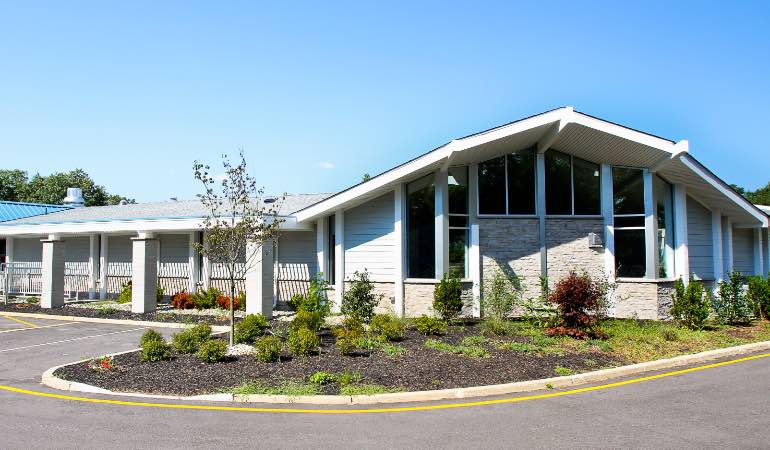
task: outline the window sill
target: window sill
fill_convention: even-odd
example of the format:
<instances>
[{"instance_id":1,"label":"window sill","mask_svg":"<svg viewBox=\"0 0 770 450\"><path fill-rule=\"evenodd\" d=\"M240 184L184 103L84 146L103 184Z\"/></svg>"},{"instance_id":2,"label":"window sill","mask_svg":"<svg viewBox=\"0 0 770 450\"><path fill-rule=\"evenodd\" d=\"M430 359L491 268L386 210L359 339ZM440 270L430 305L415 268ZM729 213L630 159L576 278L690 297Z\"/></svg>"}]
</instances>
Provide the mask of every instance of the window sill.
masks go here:
<instances>
[{"instance_id":1,"label":"window sill","mask_svg":"<svg viewBox=\"0 0 770 450\"><path fill-rule=\"evenodd\" d=\"M678 278L637 278L623 277L619 277L615 279L616 282L627 283L660 283L675 282Z\"/></svg>"},{"instance_id":2,"label":"window sill","mask_svg":"<svg viewBox=\"0 0 770 450\"><path fill-rule=\"evenodd\" d=\"M440 283L441 279L434 279L412 278L406 278L403 283L418 284L436 284ZM474 281L466 277L459 280L462 283L471 283Z\"/></svg>"}]
</instances>

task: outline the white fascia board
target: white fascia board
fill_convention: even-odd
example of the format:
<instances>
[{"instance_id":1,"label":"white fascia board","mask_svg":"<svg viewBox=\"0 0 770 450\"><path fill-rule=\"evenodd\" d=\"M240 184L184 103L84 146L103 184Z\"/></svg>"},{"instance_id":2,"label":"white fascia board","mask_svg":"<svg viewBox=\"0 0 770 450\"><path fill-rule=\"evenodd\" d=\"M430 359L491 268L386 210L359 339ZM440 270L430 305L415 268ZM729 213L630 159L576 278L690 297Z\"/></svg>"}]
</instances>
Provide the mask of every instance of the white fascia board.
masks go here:
<instances>
[{"instance_id":1,"label":"white fascia board","mask_svg":"<svg viewBox=\"0 0 770 450\"><path fill-rule=\"evenodd\" d=\"M676 153L676 143L665 139L638 131L577 112L573 115L572 122L625 139L632 141L670 153Z\"/></svg>"},{"instance_id":2,"label":"white fascia board","mask_svg":"<svg viewBox=\"0 0 770 450\"><path fill-rule=\"evenodd\" d=\"M202 230L202 218L184 218L182 219L121 220L39 224L24 224L0 226L0 236L35 235L62 234L111 233L138 232L156 232L193 231ZM312 224L299 224L295 217L282 217L281 230L290 231L305 231L312 230Z\"/></svg>"},{"instance_id":3,"label":"white fascia board","mask_svg":"<svg viewBox=\"0 0 770 450\"><path fill-rule=\"evenodd\" d=\"M736 204L740 206L747 212L758 220L762 227L768 227L768 216L731 188L724 182L709 171L700 163L687 153L680 157L680 161L687 167Z\"/></svg>"},{"instance_id":4,"label":"white fascia board","mask_svg":"<svg viewBox=\"0 0 770 450\"><path fill-rule=\"evenodd\" d=\"M684 154L689 154L689 142L686 140L681 140L674 145L674 151L669 155L662 158L655 164L650 168L651 173L656 173L662 169L673 161L679 158Z\"/></svg>"}]
</instances>

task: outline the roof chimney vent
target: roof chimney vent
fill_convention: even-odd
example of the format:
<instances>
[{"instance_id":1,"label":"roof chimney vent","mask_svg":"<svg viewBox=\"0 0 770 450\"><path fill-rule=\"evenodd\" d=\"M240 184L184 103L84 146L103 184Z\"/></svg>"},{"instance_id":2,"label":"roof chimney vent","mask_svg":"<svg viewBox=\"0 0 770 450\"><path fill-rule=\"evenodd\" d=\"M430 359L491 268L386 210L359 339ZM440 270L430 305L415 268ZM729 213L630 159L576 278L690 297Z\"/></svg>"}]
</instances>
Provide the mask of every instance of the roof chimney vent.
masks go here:
<instances>
[{"instance_id":1,"label":"roof chimney vent","mask_svg":"<svg viewBox=\"0 0 770 450\"><path fill-rule=\"evenodd\" d=\"M67 206L76 207L84 207L84 200L82 196L82 192L81 188L67 188L67 196L63 199L62 203Z\"/></svg>"}]
</instances>

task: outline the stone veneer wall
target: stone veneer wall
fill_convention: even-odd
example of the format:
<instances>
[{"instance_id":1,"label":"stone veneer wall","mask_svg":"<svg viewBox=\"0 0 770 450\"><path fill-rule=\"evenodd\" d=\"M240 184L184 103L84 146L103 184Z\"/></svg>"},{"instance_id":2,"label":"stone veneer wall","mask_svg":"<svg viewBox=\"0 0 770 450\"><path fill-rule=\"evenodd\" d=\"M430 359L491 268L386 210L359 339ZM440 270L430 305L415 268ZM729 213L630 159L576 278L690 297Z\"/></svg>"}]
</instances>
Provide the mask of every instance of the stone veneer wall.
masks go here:
<instances>
[{"instance_id":1,"label":"stone veneer wall","mask_svg":"<svg viewBox=\"0 0 770 450\"><path fill-rule=\"evenodd\" d=\"M520 279L523 289L525 298L534 298L540 295L540 264L539 223L538 219L528 219L506 218L487 219L479 218L479 241L482 269L482 289L485 280L490 280L496 271L504 270L509 271Z\"/></svg>"},{"instance_id":2,"label":"stone veneer wall","mask_svg":"<svg viewBox=\"0 0 770 450\"><path fill-rule=\"evenodd\" d=\"M596 233L603 237L604 228L603 219L546 219L546 228L547 258L549 284L552 286L561 279L566 277L572 269L578 272L586 271L593 277L602 277L604 273L604 247L596 248L589 248L588 233Z\"/></svg>"},{"instance_id":3,"label":"stone veneer wall","mask_svg":"<svg viewBox=\"0 0 770 450\"><path fill-rule=\"evenodd\" d=\"M434 298L434 290L437 282L407 282L404 283L404 305L406 317L418 317L422 315L427 315L431 316L435 315L432 305ZM472 283L465 281L462 285L462 297L464 306L462 315L468 316L472 316Z\"/></svg>"},{"instance_id":4,"label":"stone veneer wall","mask_svg":"<svg viewBox=\"0 0 770 450\"><path fill-rule=\"evenodd\" d=\"M658 319L659 311L658 305L659 301L658 283L654 282L621 282L617 282L617 287L612 295L611 303L610 316L621 318Z\"/></svg>"},{"instance_id":5,"label":"stone veneer wall","mask_svg":"<svg viewBox=\"0 0 770 450\"><path fill-rule=\"evenodd\" d=\"M379 303L375 308L375 313L380 314L389 314L394 312L395 294L395 284L392 282L373 282L375 295L382 295ZM331 286L327 291L327 299L335 299L335 290L334 286ZM348 280L345 283L345 290L349 289L351 284Z\"/></svg>"}]
</instances>

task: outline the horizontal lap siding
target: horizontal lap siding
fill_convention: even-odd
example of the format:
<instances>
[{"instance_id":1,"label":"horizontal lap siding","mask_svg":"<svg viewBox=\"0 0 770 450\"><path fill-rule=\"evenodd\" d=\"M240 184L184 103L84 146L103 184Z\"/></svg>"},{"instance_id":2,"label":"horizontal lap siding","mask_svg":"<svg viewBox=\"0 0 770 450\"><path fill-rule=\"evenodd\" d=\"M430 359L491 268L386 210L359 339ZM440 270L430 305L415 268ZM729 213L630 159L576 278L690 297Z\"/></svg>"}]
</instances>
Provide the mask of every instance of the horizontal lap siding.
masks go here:
<instances>
[{"instance_id":1,"label":"horizontal lap siding","mask_svg":"<svg viewBox=\"0 0 770 450\"><path fill-rule=\"evenodd\" d=\"M733 233L734 270L746 275L750 275L754 273L754 229L734 228Z\"/></svg>"},{"instance_id":2,"label":"horizontal lap siding","mask_svg":"<svg viewBox=\"0 0 770 450\"><path fill-rule=\"evenodd\" d=\"M693 199L688 197L687 202L687 225L688 247L690 271L696 278L706 280L714 280L713 261L713 241L711 221L711 212Z\"/></svg>"},{"instance_id":3,"label":"horizontal lap siding","mask_svg":"<svg viewBox=\"0 0 770 450\"><path fill-rule=\"evenodd\" d=\"M83 297L88 293L89 287L89 273L90 239L87 235L77 237L68 237L64 238L65 250L65 290L79 298Z\"/></svg>"},{"instance_id":4,"label":"horizontal lap siding","mask_svg":"<svg viewBox=\"0 0 770 450\"><path fill-rule=\"evenodd\" d=\"M132 254L133 250L130 236L108 236L107 269L108 278L107 283L107 292L111 294L119 293L121 289L122 284L131 280L132 270Z\"/></svg>"},{"instance_id":5,"label":"horizontal lap siding","mask_svg":"<svg viewBox=\"0 0 770 450\"><path fill-rule=\"evenodd\" d=\"M172 295L177 292L187 289L189 282L189 255L190 243L188 234L164 234L159 236L160 256L160 260L158 277L159 277L158 283L164 290L166 295Z\"/></svg>"},{"instance_id":6,"label":"horizontal lap siding","mask_svg":"<svg viewBox=\"0 0 770 450\"><path fill-rule=\"evenodd\" d=\"M42 262L42 243L40 238L14 238L13 244L14 254L13 258L15 263L19 263L34 262L38 263Z\"/></svg>"},{"instance_id":7,"label":"horizontal lap siding","mask_svg":"<svg viewBox=\"0 0 770 450\"><path fill-rule=\"evenodd\" d=\"M345 276L347 280L353 277L356 271L362 272L365 270L369 272L372 281L394 281L394 255L395 247L394 218L394 197L392 192L352 209L345 211L344 222L345 264Z\"/></svg>"},{"instance_id":8,"label":"horizontal lap siding","mask_svg":"<svg viewBox=\"0 0 770 450\"><path fill-rule=\"evenodd\" d=\"M311 278L318 273L316 247L316 231L302 231L300 232L285 232L280 236L277 251L278 256L277 267L277 295L279 301L288 301L294 294L305 294Z\"/></svg>"}]
</instances>

